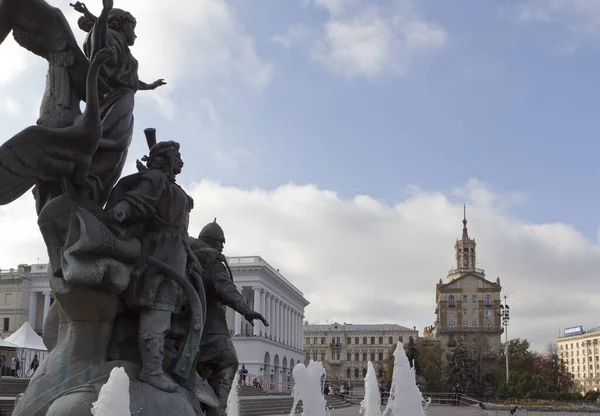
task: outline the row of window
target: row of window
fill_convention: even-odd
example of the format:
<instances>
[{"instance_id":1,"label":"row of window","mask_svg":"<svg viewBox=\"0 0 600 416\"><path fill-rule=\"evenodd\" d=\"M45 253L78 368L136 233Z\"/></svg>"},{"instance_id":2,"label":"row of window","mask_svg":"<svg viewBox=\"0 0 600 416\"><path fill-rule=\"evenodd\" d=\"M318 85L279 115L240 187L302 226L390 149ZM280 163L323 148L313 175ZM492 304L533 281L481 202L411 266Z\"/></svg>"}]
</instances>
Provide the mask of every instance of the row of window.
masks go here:
<instances>
[{"instance_id":1,"label":"row of window","mask_svg":"<svg viewBox=\"0 0 600 416\"><path fill-rule=\"evenodd\" d=\"M372 361L370 362L380 361L384 361L384 353L380 352L376 353L374 352L368 353L365 352L361 353L346 353L346 361L361 361L361 357L363 362ZM311 358L315 361L319 361L319 357L321 362L325 361L326 357L326 353L322 352L320 354L315 352L311 353L306 353L306 361L309 361ZM340 360L340 352L331 352L331 360Z\"/></svg>"},{"instance_id":2,"label":"row of window","mask_svg":"<svg viewBox=\"0 0 600 416\"><path fill-rule=\"evenodd\" d=\"M456 302L455 296L451 294L448 298L448 306L455 306ZM491 297L489 294L484 296L484 302L486 306L492 306L492 302ZM472 303L477 303L478 299L477 300L477 295L472 295L471 299ZM463 295L463 299L462 301L465 305L468 301L468 297L467 295Z\"/></svg>"},{"instance_id":3,"label":"row of window","mask_svg":"<svg viewBox=\"0 0 600 416\"><path fill-rule=\"evenodd\" d=\"M377 340L378 340L377 344L376 343L376 337L370 337L370 341L370 345L382 345L384 344L384 337L380 336ZM336 346L341 345L340 337L331 337L331 344ZM389 336L387 340L388 345L392 345L394 342L394 336ZM369 345L368 341L369 337L362 337L362 345ZM319 337L313 337L312 340L313 345L318 345ZM326 337L320 337L320 345L326 345ZM352 338L347 336L346 341L346 345L352 345ZM305 341L306 346L311 344L311 338L306 336ZM354 344L359 345L360 337L354 337ZM403 343L403 336L399 336L398 339L399 342ZM412 339L412 335L409 339Z\"/></svg>"},{"instance_id":4,"label":"row of window","mask_svg":"<svg viewBox=\"0 0 600 416\"><path fill-rule=\"evenodd\" d=\"M488 318L492 316L492 310L490 309L486 309L485 312L485 316ZM456 316L455 311L453 310L449 310L449 316L452 317ZM472 316L477 316L477 312L478 310L477 308L473 308L472 311ZM468 309L464 308L463 311L463 316L468 316Z\"/></svg>"},{"instance_id":5,"label":"row of window","mask_svg":"<svg viewBox=\"0 0 600 416\"><path fill-rule=\"evenodd\" d=\"M568 351L565 353L561 352L560 354L561 358L568 357L569 357L569 353ZM588 354L590 357L591 360L592 351L591 347L589 350L588 348ZM596 357L599 352L598 348L595 348L594 350L594 354L596 354ZM574 353L571 349L570 353L570 357L574 357ZM580 352L578 349L576 352L576 356L578 357L580 356ZM584 355L585 351L582 351L582 356Z\"/></svg>"},{"instance_id":6,"label":"row of window","mask_svg":"<svg viewBox=\"0 0 600 416\"><path fill-rule=\"evenodd\" d=\"M492 329L492 325L491 321L487 320L486 319L485 324L486 329ZM450 320L449 327L451 330L455 329L455 322ZM472 321L472 328L478 328L477 321ZM468 328L468 321L463 321L463 328Z\"/></svg>"},{"instance_id":7,"label":"row of window","mask_svg":"<svg viewBox=\"0 0 600 416\"><path fill-rule=\"evenodd\" d=\"M590 346L591 346L592 342L591 340L587 340L586 342L581 341L581 346L584 347L585 345ZM597 346L598 342L598 339L594 339L593 342L593 344ZM576 346L575 348L579 348L580 344L579 342L575 342ZM572 350L574 347L574 343L570 343L570 349ZM561 350L563 350L563 344L561 344L559 348ZM565 344L566 346L565 350L566 349L569 349L569 344Z\"/></svg>"},{"instance_id":8,"label":"row of window","mask_svg":"<svg viewBox=\"0 0 600 416\"><path fill-rule=\"evenodd\" d=\"M363 369L356 368L352 371L349 367L346 371L346 378L348 379L352 379L352 374L354 374L354 378L358 379L359 378L365 378L367 373L367 368L361 368ZM378 371L378 377L381 378L384 376L384 371L381 367Z\"/></svg>"}]
</instances>

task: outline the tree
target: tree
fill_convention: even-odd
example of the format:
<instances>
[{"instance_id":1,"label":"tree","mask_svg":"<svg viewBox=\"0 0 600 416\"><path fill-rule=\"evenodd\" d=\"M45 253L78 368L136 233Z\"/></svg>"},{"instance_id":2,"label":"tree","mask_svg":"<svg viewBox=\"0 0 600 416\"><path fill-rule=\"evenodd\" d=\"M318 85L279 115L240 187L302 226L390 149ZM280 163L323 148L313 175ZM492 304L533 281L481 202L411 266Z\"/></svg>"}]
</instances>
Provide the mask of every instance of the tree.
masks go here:
<instances>
[{"instance_id":1,"label":"tree","mask_svg":"<svg viewBox=\"0 0 600 416\"><path fill-rule=\"evenodd\" d=\"M396 342L391 348L389 356L384 360L383 365L384 375L383 379L384 387L388 390L391 386L394 364L394 354L398 344Z\"/></svg>"},{"instance_id":2,"label":"tree","mask_svg":"<svg viewBox=\"0 0 600 416\"><path fill-rule=\"evenodd\" d=\"M442 392L446 391L444 382L443 359L443 349L440 342L432 341L426 338L419 338L417 341L417 349L419 352L419 356L422 390L429 392Z\"/></svg>"},{"instance_id":3,"label":"tree","mask_svg":"<svg viewBox=\"0 0 600 416\"><path fill-rule=\"evenodd\" d=\"M476 363L467 344L461 339L459 339L456 346L447 356L446 382L451 392L460 393L474 394L477 388L478 382L477 374L475 368Z\"/></svg>"},{"instance_id":4,"label":"tree","mask_svg":"<svg viewBox=\"0 0 600 416\"><path fill-rule=\"evenodd\" d=\"M414 365L415 372L417 377L421 376L420 372L421 368L419 357L419 351L416 345L414 338L410 335L409 342L404 347L405 353L408 359L411 369Z\"/></svg>"}]
</instances>

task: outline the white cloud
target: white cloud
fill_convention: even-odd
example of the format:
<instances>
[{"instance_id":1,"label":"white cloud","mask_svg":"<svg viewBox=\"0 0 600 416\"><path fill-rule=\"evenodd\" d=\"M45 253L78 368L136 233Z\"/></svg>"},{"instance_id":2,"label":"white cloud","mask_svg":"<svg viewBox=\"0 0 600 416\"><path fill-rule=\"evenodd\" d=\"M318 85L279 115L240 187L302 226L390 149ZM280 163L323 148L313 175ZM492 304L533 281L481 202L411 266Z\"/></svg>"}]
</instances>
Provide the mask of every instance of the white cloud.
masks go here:
<instances>
[{"instance_id":1,"label":"white cloud","mask_svg":"<svg viewBox=\"0 0 600 416\"><path fill-rule=\"evenodd\" d=\"M453 267L455 240L461 236L462 200L453 203L455 192L414 191L409 197L393 205L386 205L365 194L346 200L331 192L312 186L287 185L268 191L263 189L243 190L204 181L189 190L197 203L191 218L190 234L196 235L205 223L217 216L227 235L227 255L260 255L303 291L311 303L306 312L307 319L314 321L334 320L357 323L391 322L422 328L434 321L435 284ZM510 337L530 338L536 348L541 349L556 336L559 329L580 324L590 327L599 324L600 295L594 290L600 265L600 248L568 224L532 224L519 221L495 207L513 199L500 195L474 181L461 189L468 202L469 234L477 240L479 266L485 269L489 280L500 278L512 307ZM15 203L0 209L0 227L5 237L0 244L0 265L5 268L47 257L37 228L32 198L28 195Z\"/></svg>"},{"instance_id":2,"label":"white cloud","mask_svg":"<svg viewBox=\"0 0 600 416\"><path fill-rule=\"evenodd\" d=\"M374 78L387 74L403 74L416 56L420 54L437 50L443 47L447 41L447 35L443 28L436 24L422 19L413 9L409 0L397 1L388 7L384 6L376 6L365 0L311 0L313 5L326 11L328 17L319 34L315 35L303 25L296 25L289 28L287 34L275 36L271 38L288 49L296 43L312 38L309 49L311 58L332 72L350 79L358 77Z\"/></svg>"},{"instance_id":3,"label":"white cloud","mask_svg":"<svg viewBox=\"0 0 600 416\"><path fill-rule=\"evenodd\" d=\"M528 0L506 9L514 20L521 23L536 23L557 24L563 27L569 34L568 39L562 40L561 50L571 52L576 49L579 44L592 40L596 44L600 38L600 2L593 0L554 0L542 1Z\"/></svg>"}]
</instances>

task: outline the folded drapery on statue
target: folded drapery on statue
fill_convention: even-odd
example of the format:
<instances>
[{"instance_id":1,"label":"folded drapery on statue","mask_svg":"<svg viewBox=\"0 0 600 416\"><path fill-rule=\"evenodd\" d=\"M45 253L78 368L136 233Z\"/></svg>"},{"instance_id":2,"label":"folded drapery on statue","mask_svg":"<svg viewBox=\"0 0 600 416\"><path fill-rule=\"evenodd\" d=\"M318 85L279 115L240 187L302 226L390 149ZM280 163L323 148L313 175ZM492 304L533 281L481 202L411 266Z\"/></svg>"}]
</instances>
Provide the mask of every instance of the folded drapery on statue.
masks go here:
<instances>
[{"instance_id":1,"label":"folded drapery on statue","mask_svg":"<svg viewBox=\"0 0 600 416\"><path fill-rule=\"evenodd\" d=\"M111 230L93 214L77 205L71 211L68 230L63 252L63 258L61 262L62 276L69 283L104 287L116 293L121 293L128 287L130 280L130 275L140 258L141 250L141 243L136 239L124 240L117 238Z\"/></svg>"}]
</instances>

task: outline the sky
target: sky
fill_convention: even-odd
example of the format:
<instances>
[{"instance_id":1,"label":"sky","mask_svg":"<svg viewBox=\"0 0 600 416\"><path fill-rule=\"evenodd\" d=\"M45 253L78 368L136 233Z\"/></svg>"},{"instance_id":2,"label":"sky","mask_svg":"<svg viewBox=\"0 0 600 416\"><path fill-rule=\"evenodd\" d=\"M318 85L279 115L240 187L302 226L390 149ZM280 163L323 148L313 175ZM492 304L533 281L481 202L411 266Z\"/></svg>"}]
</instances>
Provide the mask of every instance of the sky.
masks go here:
<instances>
[{"instance_id":1,"label":"sky","mask_svg":"<svg viewBox=\"0 0 600 416\"><path fill-rule=\"evenodd\" d=\"M565 328L578 325L590 328L600 325L600 295L596 289L600 266L598 168L600 83L596 82L600 67L600 2L593 0L460 1L420 0L260 0L196 0L178 4L156 0L115 0L115 6L130 10L137 19L137 41L132 51L140 63L139 76L148 83L163 77L168 85L153 92L137 92L135 133L125 174L134 172L135 159L148 152L141 130L156 126L160 140L179 140L186 165L179 181L196 200L189 231L193 236L216 215L227 235L226 255L260 255L302 291L310 303L304 314L310 322L395 323L420 329L434 322L435 285L453 266L455 240L461 236L463 203L467 204L469 233L478 243L478 261L491 281L499 277L512 310L508 337L528 338L539 351ZM46 62L21 48L9 37L0 48L0 135L7 139L36 120L45 82ZM0 210L0 268L47 260L30 193ZM51 0L63 10L80 43L84 40L66 0ZM102 7L100 0L87 3L97 15Z\"/></svg>"}]
</instances>

